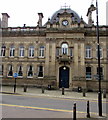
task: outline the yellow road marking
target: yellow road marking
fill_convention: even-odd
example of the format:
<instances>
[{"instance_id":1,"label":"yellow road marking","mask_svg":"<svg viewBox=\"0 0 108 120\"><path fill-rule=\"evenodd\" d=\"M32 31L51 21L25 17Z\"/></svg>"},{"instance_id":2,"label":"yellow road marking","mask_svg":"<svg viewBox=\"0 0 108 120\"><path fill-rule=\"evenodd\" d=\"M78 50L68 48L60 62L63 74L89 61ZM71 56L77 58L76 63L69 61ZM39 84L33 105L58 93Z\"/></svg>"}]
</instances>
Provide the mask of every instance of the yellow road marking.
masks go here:
<instances>
[{"instance_id":1,"label":"yellow road marking","mask_svg":"<svg viewBox=\"0 0 108 120\"><path fill-rule=\"evenodd\" d=\"M15 105L9 104L0 104L2 106L14 107L23 108L35 109L40 110L46 110L50 111L63 112L73 112L73 110L67 110L59 109L45 108L38 107L28 106ZM86 112L80 111L75 111L78 113L82 114L86 114ZM93 112L89 112L92 114L98 115L96 114L98 113Z\"/></svg>"}]
</instances>

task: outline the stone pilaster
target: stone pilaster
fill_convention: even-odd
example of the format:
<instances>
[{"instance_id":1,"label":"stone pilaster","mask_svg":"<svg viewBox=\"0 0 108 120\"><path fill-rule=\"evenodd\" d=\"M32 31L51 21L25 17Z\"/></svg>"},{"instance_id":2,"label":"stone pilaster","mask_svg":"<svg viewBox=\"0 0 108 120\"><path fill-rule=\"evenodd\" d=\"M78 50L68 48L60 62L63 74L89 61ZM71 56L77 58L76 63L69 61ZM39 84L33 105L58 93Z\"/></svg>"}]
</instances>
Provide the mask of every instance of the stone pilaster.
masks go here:
<instances>
[{"instance_id":1,"label":"stone pilaster","mask_svg":"<svg viewBox=\"0 0 108 120\"><path fill-rule=\"evenodd\" d=\"M81 43L81 46L80 53L81 51L80 56L81 54L80 58L81 62L80 63L81 67L80 68L80 76L84 77L85 75L85 56L84 43Z\"/></svg>"},{"instance_id":2,"label":"stone pilaster","mask_svg":"<svg viewBox=\"0 0 108 120\"><path fill-rule=\"evenodd\" d=\"M56 49L55 41L56 40L52 41L52 45L51 58L51 76L55 76L56 75L55 70L55 65L56 57L55 59Z\"/></svg>"},{"instance_id":3,"label":"stone pilaster","mask_svg":"<svg viewBox=\"0 0 108 120\"><path fill-rule=\"evenodd\" d=\"M49 39L46 39L46 49L45 53L46 51L45 58L45 76L48 76L49 74Z\"/></svg>"},{"instance_id":4,"label":"stone pilaster","mask_svg":"<svg viewBox=\"0 0 108 120\"><path fill-rule=\"evenodd\" d=\"M74 76L77 77L78 77L78 44L76 43L74 43Z\"/></svg>"}]
</instances>

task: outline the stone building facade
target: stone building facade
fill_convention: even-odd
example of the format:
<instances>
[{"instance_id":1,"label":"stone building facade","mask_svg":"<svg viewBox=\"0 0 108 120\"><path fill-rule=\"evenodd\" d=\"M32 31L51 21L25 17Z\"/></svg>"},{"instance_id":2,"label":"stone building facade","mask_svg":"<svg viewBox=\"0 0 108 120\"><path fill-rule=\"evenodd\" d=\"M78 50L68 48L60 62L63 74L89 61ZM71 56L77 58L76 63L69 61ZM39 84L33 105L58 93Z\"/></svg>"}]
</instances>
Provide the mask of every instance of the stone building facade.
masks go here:
<instances>
[{"instance_id":1,"label":"stone building facade","mask_svg":"<svg viewBox=\"0 0 108 120\"><path fill-rule=\"evenodd\" d=\"M0 76L2 79L2 84L14 84L14 76L13 78L14 73L18 73L17 81L17 85L23 85L42 86L46 86L50 85L53 87L59 88L64 87L68 89L76 89L80 87L84 89L91 90L95 91L98 90L98 71L97 48L97 43L96 26L91 23L85 23L82 17L80 18L78 14L74 11L69 8L61 8L60 10L56 11L50 19L43 25L42 24L43 13L38 13L39 19L37 26L33 27L28 26L24 25L23 27L8 27L8 20L9 16L7 13L3 13L5 24L3 25L2 23L2 40L0 44L0 58L3 60L0 64ZM100 66L101 76L101 81L102 89L106 89L108 82L108 35L106 31L108 28L108 26L99 26L100 46L101 68ZM3 19L2 22L3 23Z\"/></svg>"}]
</instances>

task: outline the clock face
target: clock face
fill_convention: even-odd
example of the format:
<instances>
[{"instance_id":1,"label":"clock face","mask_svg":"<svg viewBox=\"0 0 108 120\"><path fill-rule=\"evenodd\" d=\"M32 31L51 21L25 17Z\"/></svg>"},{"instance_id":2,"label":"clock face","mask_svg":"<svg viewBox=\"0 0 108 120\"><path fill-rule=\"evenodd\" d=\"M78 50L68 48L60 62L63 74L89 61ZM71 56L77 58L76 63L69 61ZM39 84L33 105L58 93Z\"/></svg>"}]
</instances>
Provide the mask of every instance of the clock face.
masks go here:
<instances>
[{"instance_id":1,"label":"clock face","mask_svg":"<svg viewBox=\"0 0 108 120\"><path fill-rule=\"evenodd\" d=\"M63 20L62 23L65 27L66 26L68 25L68 21L67 20Z\"/></svg>"}]
</instances>

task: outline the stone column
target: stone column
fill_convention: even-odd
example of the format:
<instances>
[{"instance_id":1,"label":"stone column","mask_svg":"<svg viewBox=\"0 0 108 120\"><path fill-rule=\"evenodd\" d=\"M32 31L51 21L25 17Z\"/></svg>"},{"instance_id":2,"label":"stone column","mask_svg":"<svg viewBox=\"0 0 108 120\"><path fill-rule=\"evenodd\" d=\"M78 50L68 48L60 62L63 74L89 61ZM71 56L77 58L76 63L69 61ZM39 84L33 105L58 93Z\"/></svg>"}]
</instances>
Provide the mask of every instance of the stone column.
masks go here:
<instances>
[{"instance_id":1,"label":"stone column","mask_svg":"<svg viewBox=\"0 0 108 120\"><path fill-rule=\"evenodd\" d=\"M15 45L15 57L19 57L19 44L17 42Z\"/></svg>"},{"instance_id":2,"label":"stone column","mask_svg":"<svg viewBox=\"0 0 108 120\"><path fill-rule=\"evenodd\" d=\"M49 39L46 39L46 48L45 53L46 51L45 58L45 76L48 76L49 74Z\"/></svg>"},{"instance_id":3,"label":"stone column","mask_svg":"<svg viewBox=\"0 0 108 120\"><path fill-rule=\"evenodd\" d=\"M85 56L84 43L81 43L81 46L80 53L81 51L80 56L81 54L80 58L81 62L80 63L81 67L80 68L80 76L84 77L85 75Z\"/></svg>"},{"instance_id":4,"label":"stone column","mask_svg":"<svg viewBox=\"0 0 108 120\"><path fill-rule=\"evenodd\" d=\"M86 89L87 86L86 83L85 70L85 50L84 43L81 43L81 44L80 48L81 46L80 51L80 56L81 54L80 59L80 79L82 83L82 88L85 89Z\"/></svg>"},{"instance_id":5,"label":"stone column","mask_svg":"<svg viewBox=\"0 0 108 120\"><path fill-rule=\"evenodd\" d=\"M6 51L5 56L7 57L11 55L9 54L10 52L10 47L7 43L6 45Z\"/></svg>"},{"instance_id":6,"label":"stone column","mask_svg":"<svg viewBox=\"0 0 108 120\"><path fill-rule=\"evenodd\" d=\"M52 45L51 58L51 76L55 76L56 75L55 70L55 61L56 57L55 59L56 49L55 41L56 40L52 41Z\"/></svg>"},{"instance_id":7,"label":"stone column","mask_svg":"<svg viewBox=\"0 0 108 120\"><path fill-rule=\"evenodd\" d=\"M77 77L78 77L78 43L74 43L74 76Z\"/></svg>"},{"instance_id":8,"label":"stone column","mask_svg":"<svg viewBox=\"0 0 108 120\"><path fill-rule=\"evenodd\" d=\"M24 44L24 56L27 57L28 57L28 44Z\"/></svg>"},{"instance_id":9,"label":"stone column","mask_svg":"<svg viewBox=\"0 0 108 120\"><path fill-rule=\"evenodd\" d=\"M27 78L27 64L25 62L23 65L23 77L26 78Z\"/></svg>"},{"instance_id":10,"label":"stone column","mask_svg":"<svg viewBox=\"0 0 108 120\"><path fill-rule=\"evenodd\" d=\"M6 77L7 77L8 67L8 66L4 61L3 68L3 76Z\"/></svg>"}]
</instances>

